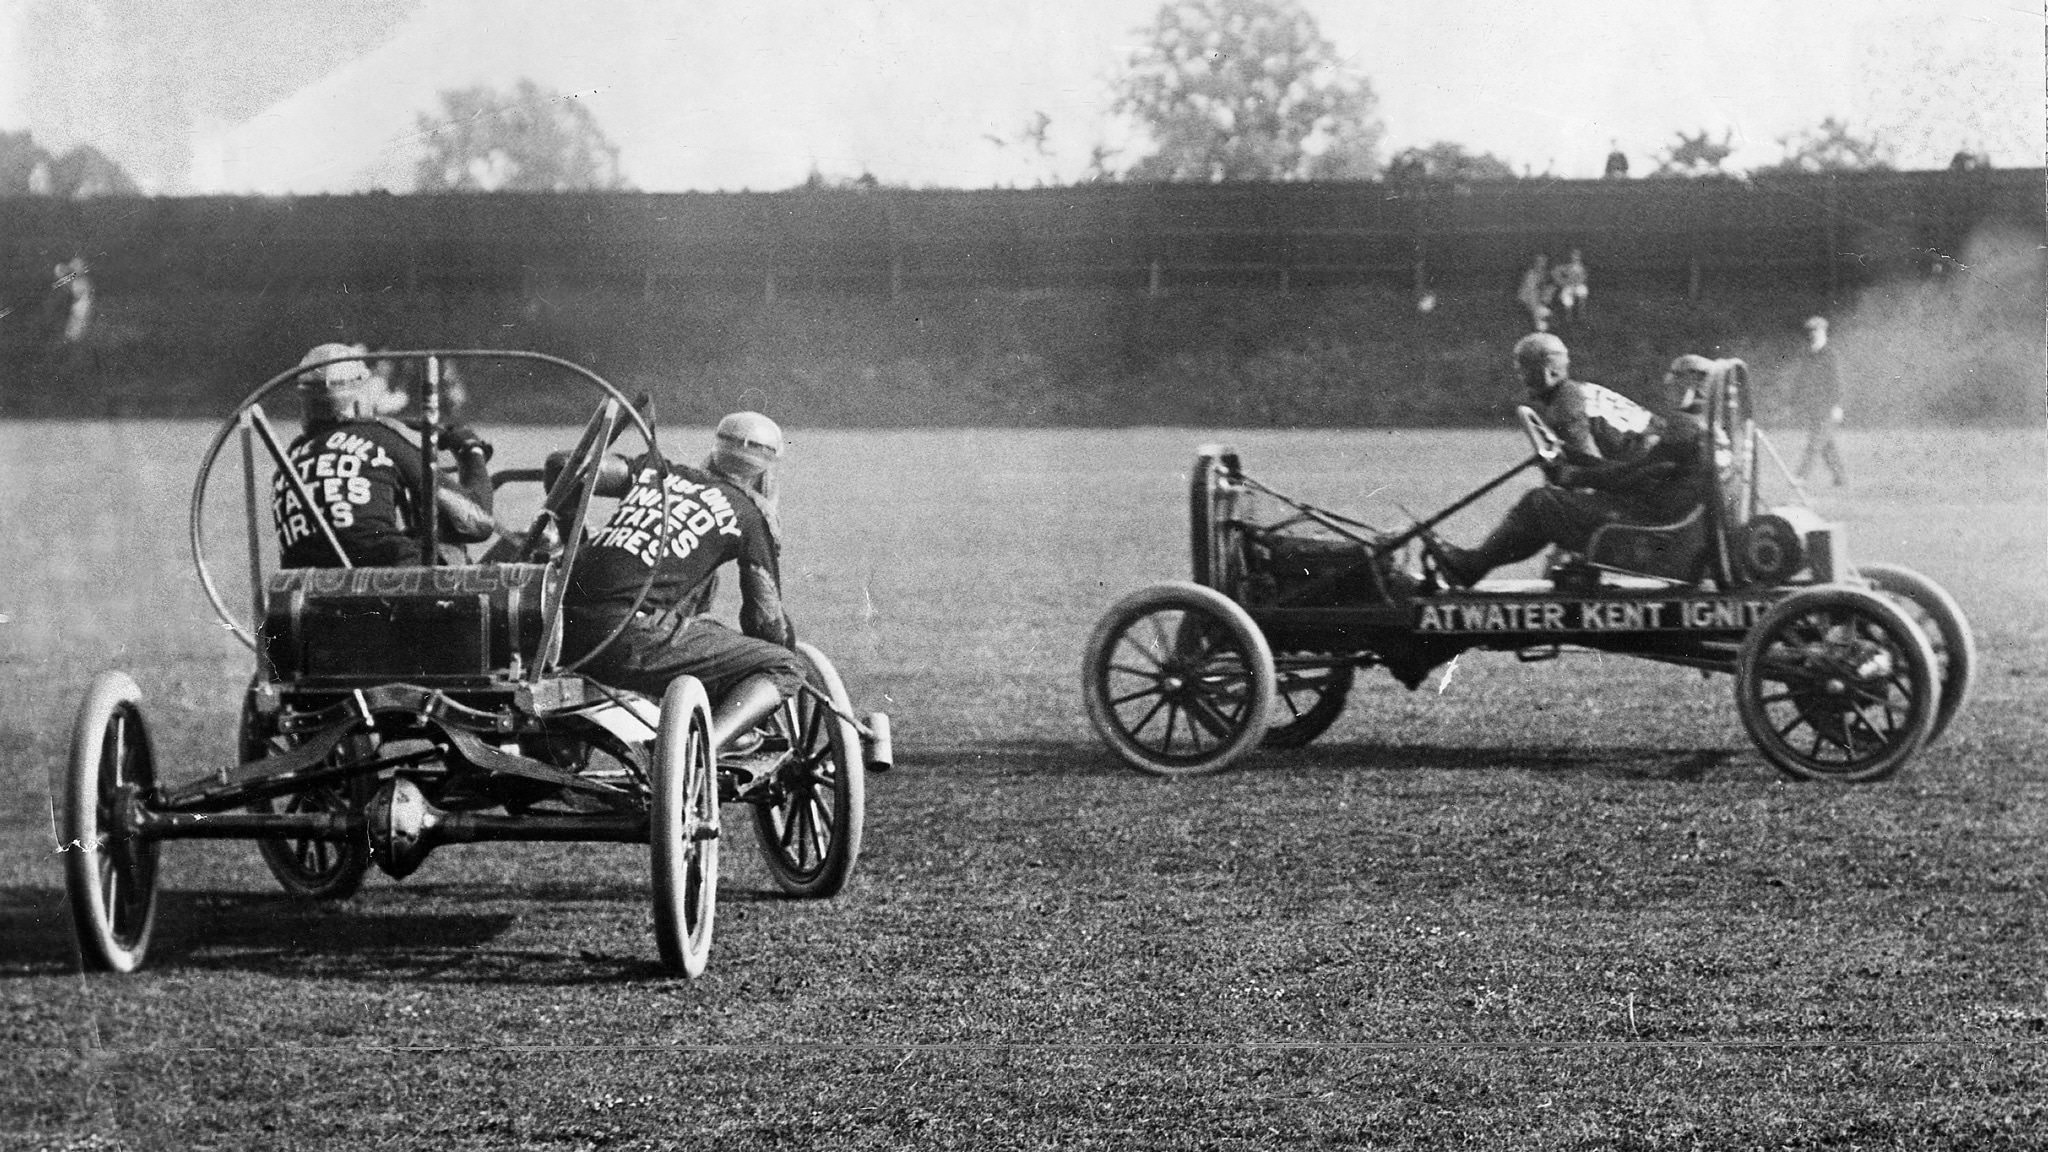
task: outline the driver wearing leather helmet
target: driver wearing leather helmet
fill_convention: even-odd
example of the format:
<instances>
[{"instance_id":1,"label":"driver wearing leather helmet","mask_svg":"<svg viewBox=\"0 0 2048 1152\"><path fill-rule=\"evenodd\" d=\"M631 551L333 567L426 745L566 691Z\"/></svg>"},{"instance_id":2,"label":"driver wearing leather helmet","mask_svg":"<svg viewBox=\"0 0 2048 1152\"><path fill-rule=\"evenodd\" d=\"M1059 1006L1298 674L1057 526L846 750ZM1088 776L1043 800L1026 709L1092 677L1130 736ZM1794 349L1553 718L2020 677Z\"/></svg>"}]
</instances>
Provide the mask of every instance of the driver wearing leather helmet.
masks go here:
<instances>
[{"instance_id":1,"label":"driver wearing leather helmet","mask_svg":"<svg viewBox=\"0 0 2048 1152\"><path fill-rule=\"evenodd\" d=\"M1713 478L1701 465L1702 423L1687 413L1659 416L1621 394L1594 383L1571 379L1568 349L1557 336L1539 331L1524 337L1514 346L1513 359L1530 401L1561 440L1562 458L1543 467L1550 484L1526 492L1478 547L1462 548L1423 533L1422 543L1449 584L1467 588L1498 567L1533 557L1549 545L1582 552L1596 528L1612 523L1657 524L1680 520L1705 500Z\"/></svg>"}]
</instances>

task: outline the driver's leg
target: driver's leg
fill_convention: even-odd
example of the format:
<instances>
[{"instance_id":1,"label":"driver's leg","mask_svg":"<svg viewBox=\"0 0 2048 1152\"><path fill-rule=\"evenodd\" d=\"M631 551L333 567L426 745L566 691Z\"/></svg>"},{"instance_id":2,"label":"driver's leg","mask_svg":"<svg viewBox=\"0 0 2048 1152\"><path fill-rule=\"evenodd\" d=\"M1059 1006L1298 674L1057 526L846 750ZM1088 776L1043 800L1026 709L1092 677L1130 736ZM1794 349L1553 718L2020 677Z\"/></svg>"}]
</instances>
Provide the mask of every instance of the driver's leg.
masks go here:
<instances>
[{"instance_id":1,"label":"driver's leg","mask_svg":"<svg viewBox=\"0 0 2048 1152\"><path fill-rule=\"evenodd\" d=\"M772 675L754 674L743 679L720 698L712 710L711 738L714 749L727 747L736 736L749 730L769 716L785 697Z\"/></svg>"},{"instance_id":2,"label":"driver's leg","mask_svg":"<svg viewBox=\"0 0 2048 1152\"><path fill-rule=\"evenodd\" d=\"M1439 546L1450 570L1447 575L1462 584L1475 583L1496 568L1534 557L1551 543L1572 550L1583 550L1594 529L1619 517L1608 498L1589 492L1547 487L1527 491L1479 546L1467 550L1446 544Z\"/></svg>"},{"instance_id":3,"label":"driver's leg","mask_svg":"<svg viewBox=\"0 0 2048 1152\"><path fill-rule=\"evenodd\" d=\"M690 622L672 641L671 655L673 674L689 673L702 681L712 704L712 738L714 747L723 749L765 719L783 701L799 692L805 672L795 652L770 642L746 636L713 620L697 619Z\"/></svg>"}]
</instances>

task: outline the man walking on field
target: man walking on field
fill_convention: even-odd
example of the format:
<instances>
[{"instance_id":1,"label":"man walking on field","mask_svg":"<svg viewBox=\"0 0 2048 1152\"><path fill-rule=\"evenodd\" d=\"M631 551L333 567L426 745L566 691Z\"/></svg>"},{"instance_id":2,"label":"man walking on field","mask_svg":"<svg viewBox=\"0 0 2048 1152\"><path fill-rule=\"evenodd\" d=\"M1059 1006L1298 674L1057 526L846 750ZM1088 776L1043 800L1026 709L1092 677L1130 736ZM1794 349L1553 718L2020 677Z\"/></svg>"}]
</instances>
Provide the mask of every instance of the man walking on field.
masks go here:
<instances>
[{"instance_id":1,"label":"man walking on field","mask_svg":"<svg viewBox=\"0 0 2048 1152\"><path fill-rule=\"evenodd\" d=\"M1837 441L1837 432L1843 420L1842 387L1836 354L1828 344L1828 320L1816 314L1805 321L1809 344L1794 366L1792 381L1792 398L1807 428L1806 443L1795 474L1800 481L1805 480L1817 459L1829 469L1835 487L1846 483L1846 470Z\"/></svg>"}]
</instances>

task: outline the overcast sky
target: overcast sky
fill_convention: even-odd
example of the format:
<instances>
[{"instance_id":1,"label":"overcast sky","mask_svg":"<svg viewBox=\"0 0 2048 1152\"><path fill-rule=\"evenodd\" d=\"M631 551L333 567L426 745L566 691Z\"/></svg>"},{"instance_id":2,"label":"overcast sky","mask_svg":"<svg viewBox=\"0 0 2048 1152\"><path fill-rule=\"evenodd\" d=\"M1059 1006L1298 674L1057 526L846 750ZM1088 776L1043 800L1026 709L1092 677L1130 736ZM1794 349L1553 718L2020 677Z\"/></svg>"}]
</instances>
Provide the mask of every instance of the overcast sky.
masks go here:
<instances>
[{"instance_id":1,"label":"overcast sky","mask_svg":"<svg viewBox=\"0 0 2048 1152\"><path fill-rule=\"evenodd\" d=\"M418 118L444 89L529 78L586 103L611 139L634 186L653 191L787 188L814 170L838 179L868 172L887 183L923 187L1024 186L1077 179L1094 145L1129 143L1106 109L1110 82L1159 0L370 0L340 4L293 0L0 0L0 127L28 130L55 152L91 142L160 193L408 190ZM1987 151L2001 167L2043 164L2042 8L1987 0L1507 0L1306 0L1323 31L1377 91L1389 150L1446 139L1501 156L1520 170L1593 177L1614 140L1642 173L1680 130L1730 132L1738 170L1778 159L1781 138L1834 116L1891 141L1902 168L1942 167L1961 146ZM1051 118L1049 155L1019 145L1020 130L1040 111Z\"/></svg>"}]
</instances>

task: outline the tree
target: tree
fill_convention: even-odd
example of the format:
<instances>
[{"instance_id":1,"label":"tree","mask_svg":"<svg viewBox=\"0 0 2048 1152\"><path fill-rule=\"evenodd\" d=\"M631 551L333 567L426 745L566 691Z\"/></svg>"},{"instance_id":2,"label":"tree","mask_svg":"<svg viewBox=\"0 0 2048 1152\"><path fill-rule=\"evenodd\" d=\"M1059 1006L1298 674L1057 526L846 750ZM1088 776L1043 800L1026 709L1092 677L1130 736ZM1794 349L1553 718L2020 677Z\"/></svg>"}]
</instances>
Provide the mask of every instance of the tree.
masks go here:
<instances>
[{"instance_id":1,"label":"tree","mask_svg":"<svg viewBox=\"0 0 2048 1152\"><path fill-rule=\"evenodd\" d=\"M0 131L0 196L20 196L30 194L35 174L40 166L47 172L48 153L34 142L29 131L11 132Z\"/></svg>"},{"instance_id":2,"label":"tree","mask_svg":"<svg viewBox=\"0 0 2048 1152\"><path fill-rule=\"evenodd\" d=\"M1155 150L1136 161L1127 173L1131 179L1200 182L1248 180L1366 179L1378 174L1377 150L1384 130L1374 114L1377 102L1367 80L1350 72L1339 54L1296 0L1172 0L1140 34L1146 39L1115 86L1115 110L1136 120L1151 137Z\"/></svg>"},{"instance_id":3,"label":"tree","mask_svg":"<svg viewBox=\"0 0 2048 1152\"><path fill-rule=\"evenodd\" d=\"M1697 177L1726 175L1722 165L1732 151L1732 132L1726 132L1718 143L1712 140L1708 131L1704 129L1691 136L1681 131L1677 133L1678 141L1656 158L1658 167L1651 175L1662 177Z\"/></svg>"},{"instance_id":4,"label":"tree","mask_svg":"<svg viewBox=\"0 0 2048 1152\"><path fill-rule=\"evenodd\" d=\"M575 97L546 92L529 79L521 79L509 96L483 86L443 92L441 116L420 115L416 124L426 140L427 154L416 167L416 185L421 192L556 192L623 189L627 186L620 173L618 149L610 144L587 107Z\"/></svg>"},{"instance_id":5,"label":"tree","mask_svg":"<svg viewBox=\"0 0 2048 1152\"><path fill-rule=\"evenodd\" d=\"M119 165L91 146L80 146L58 157L34 142L31 131L0 132L0 196L46 196L62 199L84 199L99 196L132 196L141 194L138 186Z\"/></svg>"},{"instance_id":6,"label":"tree","mask_svg":"<svg viewBox=\"0 0 2048 1152\"><path fill-rule=\"evenodd\" d=\"M1437 141L1425 147L1413 147L1403 150L1387 164L1386 179L1391 182L1406 180L1431 180L1453 182L1510 179L1516 176L1510 164L1491 153L1473 153L1461 144L1448 141Z\"/></svg>"},{"instance_id":7,"label":"tree","mask_svg":"<svg viewBox=\"0 0 2048 1152\"><path fill-rule=\"evenodd\" d=\"M123 197L140 195L140 188L125 170L94 147L86 145L74 149L55 159L51 167L53 195L69 199L87 199L99 197Z\"/></svg>"},{"instance_id":8,"label":"tree","mask_svg":"<svg viewBox=\"0 0 2048 1152\"><path fill-rule=\"evenodd\" d=\"M1827 116L1818 127L1778 139L1786 154L1779 163L1756 170L1767 172L1825 172L1886 171L1891 169L1892 148L1880 138L1859 138L1851 134L1847 123Z\"/></svg>"}]
</instances>

